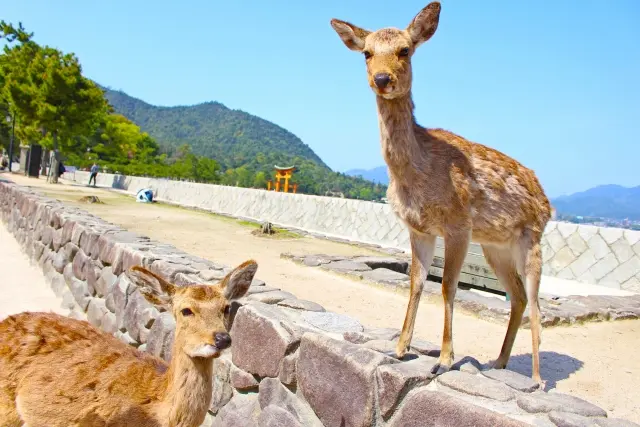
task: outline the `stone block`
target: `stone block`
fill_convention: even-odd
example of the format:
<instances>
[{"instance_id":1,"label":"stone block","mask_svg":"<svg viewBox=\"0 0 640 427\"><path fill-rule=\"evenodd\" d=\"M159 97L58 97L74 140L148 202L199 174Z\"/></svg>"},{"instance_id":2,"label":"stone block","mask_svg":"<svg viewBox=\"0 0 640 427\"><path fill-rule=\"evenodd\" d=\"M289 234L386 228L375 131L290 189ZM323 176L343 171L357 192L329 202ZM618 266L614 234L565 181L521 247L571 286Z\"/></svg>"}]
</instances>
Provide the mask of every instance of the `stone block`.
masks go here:
<instances>
[{"instance_id":1,"label":"stone block","mask_svg":"<svg viewBox=\"0 0 640 427\"><path fill-rule=\"evenodd\" d=\"M67 286L63 275L57 272L51 267L49 272L46 276L54 293L58 297L62 297L64 293L67 289ZM86 309L86 304L84 308Z\"/></svg>"},{"instance_id":2,"label":"stone block","mask_svg":"<svg viewBox=\"0 0 640 427\"><path fill-rule=\"evenodd\" d=\"M85 271L86 273L85 265L90 260L82 249L77 251L77 252L73 260L73 271L76 278L80 280L86 280Z\"/></svg>"},{"instance_id":3,"label":"stone block","mask_svg":"<svg viewBox=\"0 0 640 427\"><path fill-rule=\"evenodd\" d=\"M588 247L586 243L577 231L576 231L567 238L566 240L569 247L576 256L578 256L588 249Z\"/></svg>"},{"instance_id":4,"label":"stone block","mask_svg":"<svg viewBox=\"0 0 640 427\"><path fill-rule=\"evenodd\" d=\"M45 226L42 231L41 240L41 241L46 247L50 247L53 239L53 234L55 231L52 227L48 226Z\"/></svg>"},{"instance_id":5,"label":"stone block","mask_svg":"<svg viewBox=\"0 0 640 427\"><path fill-rule=\"evenodd\" d=\"M212 399L210 405L209 411L215 414L223 407L227 404L232 397L233 393L233 389L230 384L230 369L232 362L223 354L218 358L214 359L213 368Z\"/></svg>"},{"instance_id":6,"label":"stone block","mask_svg":"<svg viewBox=\"0 0 640 427\"><path fill-rule=\"evenodd\" d=\"M262 410L258 418L258 425L261 427L303 427L303 425L295 419L295 417L285 410L274 405L270 405Z\"/></svg>"},{"instance_id":7,"label":"stone block","mask_svg":"<svg viewBox=\"0 0 640 427\"><path fill-rule=\"evenodd\" d=\"M301 310L322 312L326 311L322 306L314 302L306 300L302 300L295 298L291 298L280 301L276 304L284 307L291 308Z\"/></svg>"},{"instance_id":8,"label":"stone block","mask_svg":"<svg viewBox=\"0 0 640 427\"><path fill-rule=\"evenodd\" d=\"M359 257L354 257L352 261L363 263L367 265L373 269L387 269L396 272L406 274L408 270L409 266L409 262L405 260L389 257L361 256Z\"/></svg>"},{"instance_id":9,"label":"stone block","mask_svg":"<svg viewBox=\"0 0 640 427\"><path fill-rule=\"evenodd\" d=\"M127 331L134 340L139 340L140 329L145 327L150 317L144 315L145 310L149 310L153 307L140 292L136 289L128 297L124 313L123 324Z\"/></svg>"},{"instance_id":10,"label":"stone block","mask_svg":"<svg viewBox=\"0 0 640 427\"><path fill-rule=\"evenodd\" d=\"M283 384L292 385L297 382L297 365L299 357L299 351L295 352L284 357L280 363L279 370L279 379Z\"/></svg>"},{"instance_id":11,"label":"stone block","mask_svg":"<svg viewBox=\"0 0 640 427\"><path fill-rule=\"evenodd\" d=\"M632 247L626 239L619 239L610 246L611 249L616 256L619 262L623 263L635 256L635 254Z\"/></svg>"},{"instance_id":12,"label":"stone block","mask_svg":"<svg viewBox=\"0 0 640 427\"><path fill-rule=\"evenodd\" d=\"M351 261L347 260L342 260L340 261L336 261L326 264L322 264L321 268L340 273L360 272L365 271L369 271L373 269L364 263Z\"/></svg>"},{"instance_id":13,"label":"stone block","mask_svg":"<svg viewBox=\"0 0 640 427\"><path fill-rule=\"evenodd\" d=\"M191 274L197 274L198 271L186 265L173 263L163 260L157 260L152 263L150 267L150 271L154 272L167 280L173 282L175 279L176 274L180 273Z\"/></svg>"},{"instance_id":14,"label":"stone block","mask_svg":"<svg viewBox=\"0 0 640 427\"><path fill-rule=\"evenodd\" d=\"M554 423L558 427L597 427L597 425L592 418L579 415L572 413L553 411L551 411L548 415L550 421Z\"/></svg>"},{"instance_id":15,"label":"stone block","mask_svg":"<svg viewBox=\"0 0 640 427\"><path fill-rule=\"evenodd\" d=\"M118 278L116 275L114 275L111 267L104 267L101 271L99 276L95 282L94 287L98 296L102 296L109 295L112 291L115 285Z\"/></svg>"},{"instance_id":16,"label":"stone block","mask_svg":"<svg viewBox=\"0 0 640 427\"><path fill-rule=\"evenodd\" d=\"M356 427L372 425L376 390L374 377L377 368L381 365L397 363L396 360L371 350L346 342L333 339L323 335L312 333L305 333L300 344L300 356L298 362L298 387L324 425L342 425Z\"/></svg>"},{"instance_id":17,"label":"stone block","mask_svg":"<svg viewBox=\"0 0 640 427\"><path fill-rule=\"evenodd\" d=\"M378 268L374 270L362 272L363 278L376 282L385 283L389 283L393 284L404 281L408 281L410 279L408 275L403 273L399 273L395 271L389 269L383 268Z\"/></svg>"},{"instance_id":18,"label":"stone block","mask_svg":"<svg viewBox=\"0 0 640 427\"><path fill-rule=\"evenodd\" d=\"M511 400L516 396L513 389L503 383L481 376L458 371L449 371L438 377L437 382L440 384L460 392L474 396L477 396L504 402Z\"/></svg>"},{"instance_id":19,"label":"stone block","mask_svg":"<svg viewBox=\"0 0 640 427\"><path fill-rule=\"evenodd\" d=\"M240 368L250 373L264 377L278 377L280 364L284 357L294 351L301 337L294 331L292 326L285 328L286 320L277 309L256 302L256 305L247 305L240 308L236 314L230 333L232 340L232 353L233 363ZM256 347L262 350L256 352Z\"/></svg>"},{"instance_id":20,"label":"stone block","mask_svg":"<svg viewBox=\"0 0 640 427\"><path fill-rule=\"evenodd\" d=\"M252 301L256 301L267 304L275 304L283 300L295 298L295 295L285 291L274 291L254 293L246 297L246 299Z\"/></svg>"},{"instance_id":21,"label":"stone block","mask_svg":"<svg viewBox=\"0 0 640 427\"><path fill-rule=\"evenodd\" d=\"M260 414L260 406L258 402L258 393L244 394L239 393L234 395L232 399L223 407L219 410L212 424L212 427L258 427L257 421Z\"/></svg>"},{"instance_id":22,"label":"stone block","mask_svg":"<svg viewBox=\"0 0 640 427\"><path fill-rule=\"evenodd\" d=\"M519 395L516 401L519 407L529 413L547 413L553 411L557 411L568 412L580 415L593 417L598 416L606 417L606 411L580 398L557 392L549 393L538 392L530 394Z\"/></svg>"},{"instance_id":23,"label":"stone block","mask_svg":"<svg viewBox=\"0 0 640 427\"><path fill-rule=\"evenodd\" d=\"M442 393L421 388L407 396L402 407L389 423L389 427L426 427L430 426L473 427L525 427L527 424L470 403Z\"/></svg>"},{"instance_id":24,"label":"stone block","mask_svg":"<svg viewBox=\"0 0 640 427\"><path fill-rule=\"evenodd\" d=\"M605 227L600 227L598 231L600 235L609 246L619 239L623 237L623 229L619 228Z\"/></svg>"},{"instance_id":25,"label":"stone block","mask_svg":"<svg viewBox=\"0 0 640 427\"><path fill-rule=\"evenodd\" d=\"M392 414L401 398L405 396L409 390L419 386L428 384L435 376L430 372L439 359L423 356L408 362L379 366L376 375L378 387L378 400L381 413L384 419L388 419Z\"/></svg>"},{"instance_id":26,"label":"stone block","mask_svg":"<svg viewBox=\"0 0 640 427\"><path fill-rule=\"evenodd\" d=\"M271 406L278 407L293 417L294 420L306 427L322 426L320 421L309 406L301 401L298 397L281 384L276 378L266 378L261 381L259 388L258 399L260 407L263 410Z\"/></svg>"},{"instance_id":27,"label":"stone block","mask_svg":"<svg viewBox=\"0 0 640 427\"><path fill-rule=\"evenodd\" d=\"M619 264L615 256L611 251L606 256L599 260L594 266L590 268L590 273L596 280L600 280L616 268Z\"/></svg>"},{"instance_id":28,"label":"stone block","mask_svg":"<svg viewBox=\"0 0 640 427\"><path fill-rule=\"evenodd\" d=\"M92 295L96 294L95 286L102 273L103 266L99 261L89 258L84 265L84 275L91 291Z\"/></svg>"},{"instance_id":29,"label":"stone block","mask_svg":"<svg viewBox=\"0 0 640 427\"><path fill-rule=\"evenodd\" d=\"M311 325L326 332L342 334L349 332L363 332L364 330L363 326L355 319L349 316L331 312L306 312L302 314L302 319Z\"/></svg>"},{"instance_id":30,"label":"stone block","mask_svg":"<svg viewBox=\"0 0 640 427\"><path fill-rule=\"evenodd\" d=\"M62 296L62 301L60 305L61 308L65 309L72 310L77 307L74 296L73 296L68 288L63 291Z\"/></svg>"},{"instance_id":31,"label":"stone block","mask_svg":"<svg viewBox=\"0 0 640 427\"><path fill-rule=\"evenodd\" d=\"M171 359L171 350L174 338L176 323L171 313L163 312L156 320L151 328L147 337L147 352L168 361Z\"/></svg>"},{"instance_id":32,"label":"stone block","mask_svg":"<svg viewBox=\"0 0 640 427\"><path fill-rule=\"evenodd\" d=\"M246 391L258 387L258 382L253 375L240 369L232 364L230 370L230 381L232 386L238 390L242 391Z\"/></svg>"},{"instance_id":33,"label":"stone block","mask_svg":"<svg viewBox=\"0 0 640 427\"><path fill-rule=\"evenodd\" d=\"M57 251L68 242L63 242L62 235L62 229L56 229L52 234L52 247L54 251Z\"/></svg>"},{"instance_id":34,"label":"stone block","mask_svg":"<svg viewBox=\"0 0 640 427\"><path fill-rule=\"evenodd\" d=\"M540 384L532 380L531 378L507 369L489 369L491 370L481 371L482 375L494 380L499 381L518 391L530 393L538 389Z\"/></svg>"},{"instance_id":35,"label":"stone block","mask_svg":"<svg viewBox=\"0 0 640 427\"><path fill-rule=\"evenodd\" d=\"M118 325L118 329L123 330L125 329L124 323L125 311L129 296L132 293L137 289L135 285L133 285L125 275L121 275L118 279L113 289L113 297L115 309Z\"/></svg>"},{"instance_id":36,"label":"stone block","mask_svg":"<svg viewBox=\"0 0 640 427\"><path fill-rule=\"evenodd\" d=\"M105 315L109 313L108 309L106 307L103 299L99 298L90 298L87 310L87 320L96 327L101 328L103 319Z\"/></svg>"},{"instance_id":37,"label":"stone block","mask_svg":"<svg viewBox=\"0 0 640 427\"><path fill-rule=\"evenodd\" d=\"M598 427L640 427L640 425L630 421L622 419L612 418L603 418L597 417L592 419Z\"/></svg>"},{"instance_id":38,"label":"stone block","mask_svg":"<svg viewBox=\"0 0 640 427\"><path fill-rule=\"evenodd\" d=\"M88 307L90 301L92 296L90 291L89 286L86 281L80 280L73 276L68 286L76 301L79 306L83 311L87 311Z\"/></svg>"},{"instance_id":39,"label":"stone block","mask_svg":"<svg viewBox=\"0 0 640 427\"><path fill-rule=\"evenodd\" d=\"M552 268L556 271L561 271L575 261L576 257L568 246L565 246L558 251L556 253L549 263Z\"/></svg>"},{"instance_id":40,"label":"stone block","mask_svg":"<svg viewBox=\"0 0 640 427\"><path fill-rule=\"evenodd\" d=\"M111 312L106 312L102 320L101 326L102 330L103 330L108 333L113 334L118 331L117 324L117 320L115 314Z\"/></svg>"},{"instance_id":41,"label":"stone block","mask_svg":"<svg viewBox=\"0 0 640 427\"><path fill-rule=\"evenodd\" d=\"M106 306L109 310L111 312L115 314L116 309L115 306L114 294L113 293L109 293L105 298L105 302Z\"/></svg>"}]
</instances>

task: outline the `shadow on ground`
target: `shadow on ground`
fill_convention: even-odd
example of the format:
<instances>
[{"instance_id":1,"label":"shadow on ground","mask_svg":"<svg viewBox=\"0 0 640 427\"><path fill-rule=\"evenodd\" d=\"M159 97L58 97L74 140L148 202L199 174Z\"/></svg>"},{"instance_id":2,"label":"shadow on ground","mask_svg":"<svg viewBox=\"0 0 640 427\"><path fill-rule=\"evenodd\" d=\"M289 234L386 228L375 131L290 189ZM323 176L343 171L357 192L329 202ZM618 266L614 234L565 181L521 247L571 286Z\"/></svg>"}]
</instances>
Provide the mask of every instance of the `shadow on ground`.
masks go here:
<instances>
[{"instance_id":1,"label":"shadow on ground","mask_svg":"<svg viewBox=\"0 0 640 427\"><path fill-rule=\"evenodd\" d=\"M556 388L557 382L568 378L573 374L580 370L584 365L582 361L568 355L550 351L540 351L540 373L542 378L546 383L545 390ZM532 356L530 352L526 354L515 355L510 358L507 368L508 369L526 376L531 377L532 371Z\"/></svg>"}]
</instances>

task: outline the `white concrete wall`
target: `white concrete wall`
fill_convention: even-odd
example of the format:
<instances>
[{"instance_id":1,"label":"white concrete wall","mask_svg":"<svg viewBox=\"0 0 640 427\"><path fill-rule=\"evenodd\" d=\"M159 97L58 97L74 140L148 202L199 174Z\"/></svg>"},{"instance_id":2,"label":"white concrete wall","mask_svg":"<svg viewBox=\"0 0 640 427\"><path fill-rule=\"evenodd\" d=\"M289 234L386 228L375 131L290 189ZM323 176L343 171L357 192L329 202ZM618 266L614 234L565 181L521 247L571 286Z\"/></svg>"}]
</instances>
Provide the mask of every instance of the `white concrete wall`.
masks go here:
<instances>
[{"instance_id":1,"label":"white concrete wall","mask_svg":"<svg viewBox=\"0 0 640 427\"><path fill-rule=\"evenodd\" d=\"M277 225L293 227L325 235L409 251L409 236L406 228L398 219L387 204L300 194L288 194L233 187L98 173L97 185L123 189L135 194L140 188L151 188L158 200L261 221L267 220ZM551 276L632 291L640 291L640 231L571 224L551 221L545 231L542 243L543 247L544 274ZM467 256L467 264L479 266L484 270L487 265L479 245L472 243ZM81 183L88 183L89 173L77 171L63 176ZM437 256L443 256L443 242L439 238Z\"/></svg>"}]
</instances>

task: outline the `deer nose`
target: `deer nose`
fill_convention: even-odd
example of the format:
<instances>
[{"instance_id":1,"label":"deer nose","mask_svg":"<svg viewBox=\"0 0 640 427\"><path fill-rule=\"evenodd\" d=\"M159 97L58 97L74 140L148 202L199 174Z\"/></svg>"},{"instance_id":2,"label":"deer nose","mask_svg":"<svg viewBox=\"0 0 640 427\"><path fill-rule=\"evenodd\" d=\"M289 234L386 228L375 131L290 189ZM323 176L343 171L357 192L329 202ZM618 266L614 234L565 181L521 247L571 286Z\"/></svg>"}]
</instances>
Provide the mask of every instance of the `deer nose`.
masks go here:
<instances>
[{"instance_id":1,"label":"deer nose","mask_svg":"<svg viewBox=\"0 0 640 427\"><path fill-rule=\"evenodd\" d=\"M374 82L376 86L380 89L383 89L390 83L391 79L390 75L386 73L377 73L374 77Z\"/></svg>"},{"instance_id":2,"label":"deer nose","mask_svg":"<svg viewBox=\"0 0 640 427\"><path fill-rule=\"evenodd\" d=\"M216 333L214 336L215 347L221 350L228 348L231 344L231 338L229 334L227 333Z\"/></svg>"}]
</instances>

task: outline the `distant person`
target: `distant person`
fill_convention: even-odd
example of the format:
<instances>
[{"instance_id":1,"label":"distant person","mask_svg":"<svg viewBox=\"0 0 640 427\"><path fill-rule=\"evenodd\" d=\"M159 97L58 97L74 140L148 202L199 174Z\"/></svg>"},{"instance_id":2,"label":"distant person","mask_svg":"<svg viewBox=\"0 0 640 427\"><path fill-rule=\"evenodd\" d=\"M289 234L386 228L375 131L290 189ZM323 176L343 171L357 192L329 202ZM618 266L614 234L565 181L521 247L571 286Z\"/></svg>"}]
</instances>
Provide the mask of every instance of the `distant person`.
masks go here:
<instances>
[{"instance_id":1,"label":"distant person","mask_svg":"<svg viewBox=\"0 0 640 427\"><path fill-rule=\"evenodd\" d=\"M99 169L98 165L94 162L90 170L89 187L91 184L92 179L94 183L94 188L96 185L96 179Z\"/></svg>"},{"instance_id":2,"label":"distant person","mask_svg":"<svg viewBox=\"0 0 640 427\"><path fill-rule=\"evenodd\" d=\"M2 156L2 158L0 164L0 170L3 170L8 167L8 161L6 156Z\"/></svg>"},{"instance_id":3,"label":"distant person","mask_svg":"<svg viewBox=\"0 0 640 427\"><path fill-rule=\"evenodd\" d=\"M66 168L64 166L62 161L59 161L58 170L58 175L59 177L63 175L66 171Z\"/></svg>"}]
</instances>

